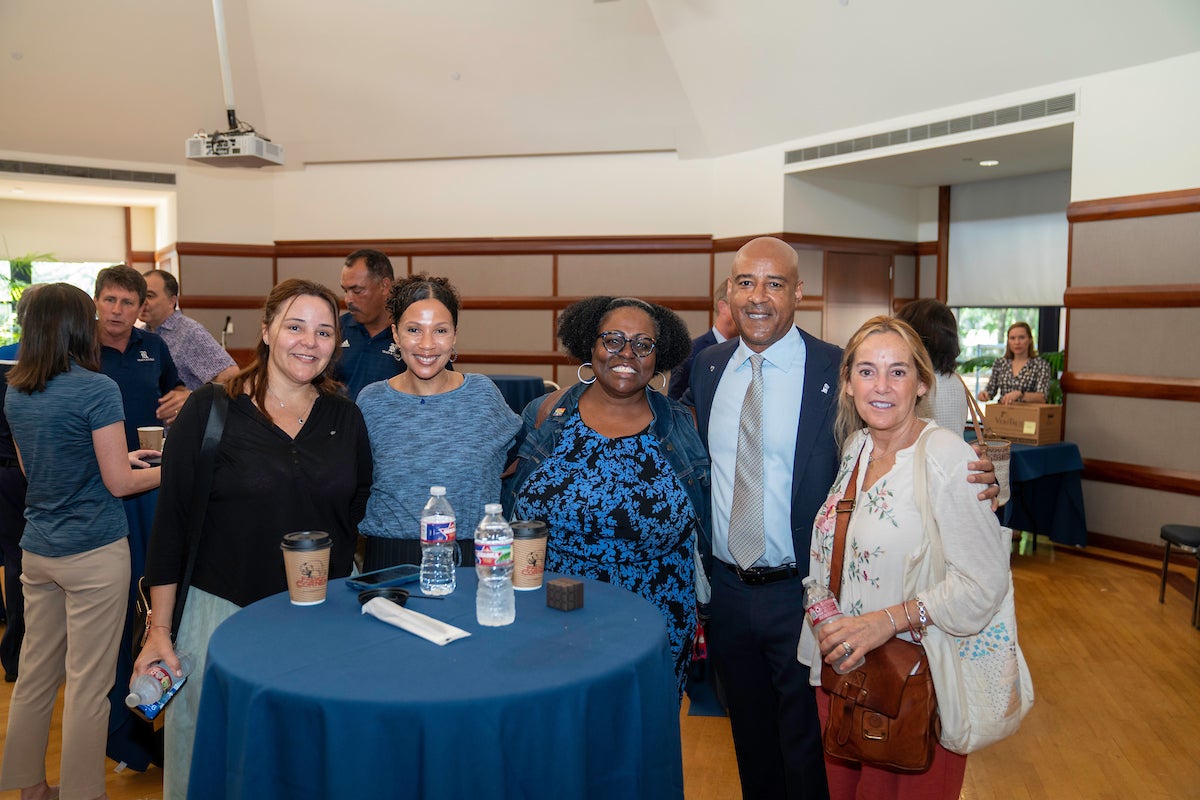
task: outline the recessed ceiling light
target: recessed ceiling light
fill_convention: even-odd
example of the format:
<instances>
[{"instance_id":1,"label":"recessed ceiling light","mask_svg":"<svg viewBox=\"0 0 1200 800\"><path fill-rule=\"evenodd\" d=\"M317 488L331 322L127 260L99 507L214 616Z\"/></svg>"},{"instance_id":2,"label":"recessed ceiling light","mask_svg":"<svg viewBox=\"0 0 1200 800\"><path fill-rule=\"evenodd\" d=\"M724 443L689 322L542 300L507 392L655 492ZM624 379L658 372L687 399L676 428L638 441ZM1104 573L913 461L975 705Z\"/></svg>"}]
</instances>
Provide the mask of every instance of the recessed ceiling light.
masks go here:
<instances>
[{"instance_id":1,"label":"recessed ceiling light","mask_svg":"<svg viewBox=\"0 0 1200 800\"><path fill-rule=\"evenodd\" d=\"M985 167L993 167L999 165L999 160L991 159L980 160L979 165Z\"/></svg>"}]
</instances>

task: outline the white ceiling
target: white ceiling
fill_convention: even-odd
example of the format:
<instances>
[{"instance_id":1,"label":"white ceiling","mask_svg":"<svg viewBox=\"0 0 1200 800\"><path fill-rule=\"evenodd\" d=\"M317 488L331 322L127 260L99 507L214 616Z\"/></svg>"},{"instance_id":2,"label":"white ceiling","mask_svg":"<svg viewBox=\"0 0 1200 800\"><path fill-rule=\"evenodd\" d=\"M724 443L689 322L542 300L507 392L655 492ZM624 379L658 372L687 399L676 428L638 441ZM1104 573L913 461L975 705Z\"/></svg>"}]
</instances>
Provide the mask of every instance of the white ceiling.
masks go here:
<instances>
[{"instance_id":1,"label":"white ceiling","mask_svg":"<svg viewBox=\"0 0 1200 800\"><path fill-rule=\"evenodd\" d=\"M1004 3L925 0L343 0L224 0L237 116L285 147L288 170L314 163L659 150L677 151L683 159L727 154L1053 83L1200 50L1200 2L1189 0L1008 0ZM0 149L68 157L183 164L184 140L197 130L227 127L211 0L1 0L0 7ZM942 183L969 158L999 157L974 144L832 168L830 173L860 180L926 185ZM996 144L1023 161L1015 174L1069 166L1068 127Z\"/></svg>"}]
</instances>

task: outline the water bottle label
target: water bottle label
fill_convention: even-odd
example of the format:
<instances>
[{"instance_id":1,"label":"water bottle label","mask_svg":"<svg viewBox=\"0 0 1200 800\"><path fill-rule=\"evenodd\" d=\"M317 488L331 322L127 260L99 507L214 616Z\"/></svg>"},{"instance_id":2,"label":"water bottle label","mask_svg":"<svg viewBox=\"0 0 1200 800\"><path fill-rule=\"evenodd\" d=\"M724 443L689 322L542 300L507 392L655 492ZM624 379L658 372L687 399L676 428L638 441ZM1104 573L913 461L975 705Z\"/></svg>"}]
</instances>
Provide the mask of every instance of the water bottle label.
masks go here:
<instances>
[{"instance_id":1,"label":"water bottle label","mask_svg":"<svg viewBox=\"0 0 1200 800\"><path fill-rule=\"evenodd\" d=\"M156 702L148 704L140 704L131 709L137 714L147 721L153 721L162 711L167 704L183 686L186 682L188 676L185 676L167 690L161 698Z\"/></svg>"},{"instance_id":2,"label":"water bottle label","mask_svg":"<svg viewBox=\"0 0 1200 800\"><path fill-rule=\"evenodd\" d=\"M421 539L422 543L445 542L456 542L456 520L442 521L423 521L421 523Z\"/></svg>"},{"instance_id":3,"label":"water bottle label","mask_svg":"<svg viewBox=\"0 0 1200 800\"><path fill-rule=\"evenodd\" d=\"M162 664L156 663L148 668L145 674L160 684L163 692L165 693L171 689L174 679L168 669Z\"/></svg>"},{"instance_id":4,"label":"water bottle label","mask_svg":"<svg viewBox=\"0 0 1200 800\"><path fill-rule=\"evenodd\" d=\"M513 561L511 541L486 543L475 539L475 560L477 566L491 567L511 565Z\"/></svg>"},{"instance_id":5,"label":"water bottle label","mask_svg":"<svg viewBox=\"0 0 1200 800\"><path fill-rule=\"evenodd\" d=\"M841 612L840 611L836 598L826 598L828 599L818 601L808 608L811 625L816 626Z\"/></svg>"}]
</instances>

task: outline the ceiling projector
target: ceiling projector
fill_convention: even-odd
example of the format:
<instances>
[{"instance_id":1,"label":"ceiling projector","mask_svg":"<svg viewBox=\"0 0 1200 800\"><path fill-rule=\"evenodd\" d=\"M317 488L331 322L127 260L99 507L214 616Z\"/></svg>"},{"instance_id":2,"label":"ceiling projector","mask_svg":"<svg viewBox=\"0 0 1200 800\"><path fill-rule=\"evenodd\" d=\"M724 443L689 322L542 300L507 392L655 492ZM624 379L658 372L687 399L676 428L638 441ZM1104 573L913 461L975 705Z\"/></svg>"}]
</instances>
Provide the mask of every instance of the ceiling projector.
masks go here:
<instances>
[{"instance_id":1,"label":"ceiling projector","mask_svg":"<svg viewBox=\"0 0 1200 800\"><path fill-rule=\"evenodd\" d=\"M187 159L221 167L232 167L255 168L269 166L284 165L284 156L283 147L253 132L234 132L212 133L197 133L185 141Z\"/></svg>"}]
</instances>

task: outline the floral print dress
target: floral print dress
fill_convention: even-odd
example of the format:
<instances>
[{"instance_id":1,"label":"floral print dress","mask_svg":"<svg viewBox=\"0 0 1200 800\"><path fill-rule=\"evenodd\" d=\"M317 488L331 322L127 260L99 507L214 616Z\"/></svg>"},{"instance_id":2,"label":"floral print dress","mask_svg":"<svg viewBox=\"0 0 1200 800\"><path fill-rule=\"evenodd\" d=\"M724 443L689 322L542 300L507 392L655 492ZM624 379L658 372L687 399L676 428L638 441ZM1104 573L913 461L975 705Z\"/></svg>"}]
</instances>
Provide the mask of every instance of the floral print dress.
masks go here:
<instances>
[{"instance_id":1,"label":"floral print dress","mask_svg":"<svg viewBox=\"0 0 1200 800\"><path fill-rule=\"evenodd\" d=\"M924 543L924 530L913 487L913 461L916 445L897 451L894 466L871 486L863 486L868 458L872 451L872 442L863 431L858 431L845 445L837 476L829 495L818 511L811 541L809 574L817 577L824 586L830 585L830 567L836 523L836 505L843 497L856 461L861 457L855 509L848 524L841 590L840 605L842 612L855 616L904 602L904 573L910 558L917 556ZM806 621L798 650L801 660L811 665L820 663L820 656L810 626ZM813 669L810 679L814 686L820 684L820 669ZM906 621L896 620L902 628ZM931 423L923 435L934 427Z\"/></svg>"},{"instance_id":2,"label":"floral print dress","mask_svg":"<svg viewBox=\"0 0 1200 800\"><path fill-rule=\"evenodd\" d=\"M636 593L657 607L666 619L680 697L690 659L695 620L695 599L691 535L695 516L690 501L654 436L647 431L628 437L607 438L589 429L577 414L565 423L553 453L531 474L520 490L514 510L514 518L544 520L549 530L545 569L608 582Z\"/></svg>"}]
</instances>

